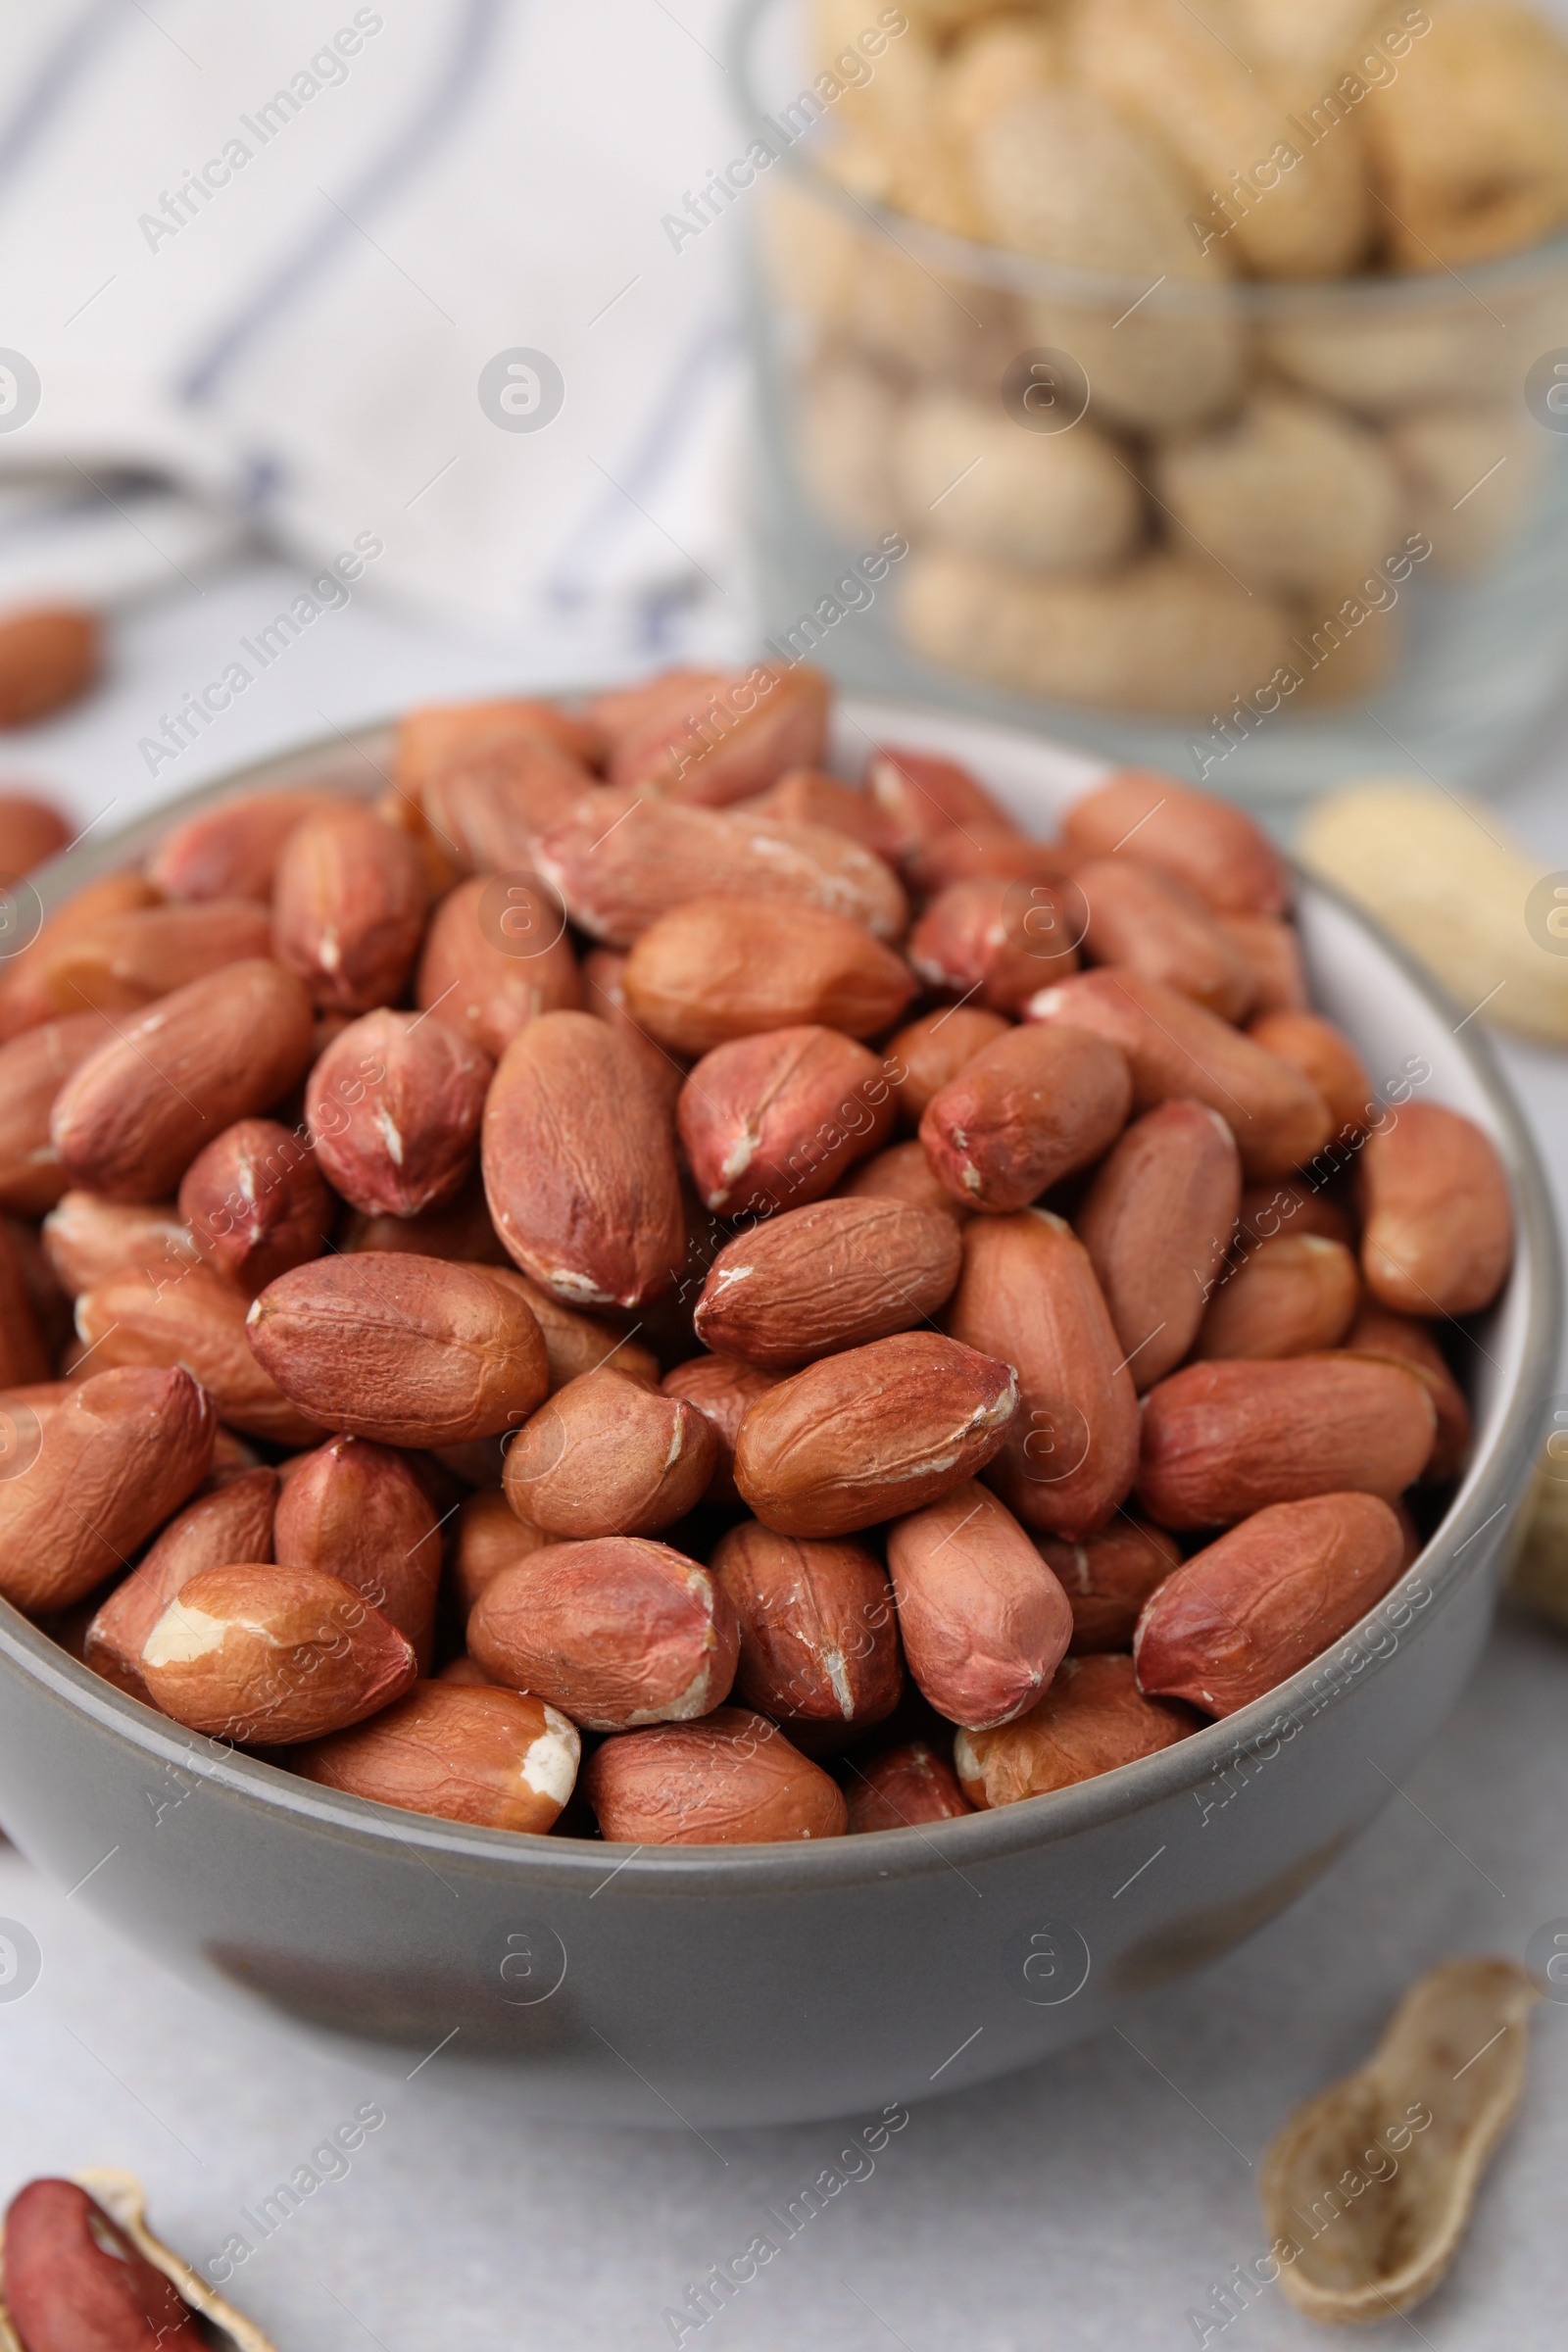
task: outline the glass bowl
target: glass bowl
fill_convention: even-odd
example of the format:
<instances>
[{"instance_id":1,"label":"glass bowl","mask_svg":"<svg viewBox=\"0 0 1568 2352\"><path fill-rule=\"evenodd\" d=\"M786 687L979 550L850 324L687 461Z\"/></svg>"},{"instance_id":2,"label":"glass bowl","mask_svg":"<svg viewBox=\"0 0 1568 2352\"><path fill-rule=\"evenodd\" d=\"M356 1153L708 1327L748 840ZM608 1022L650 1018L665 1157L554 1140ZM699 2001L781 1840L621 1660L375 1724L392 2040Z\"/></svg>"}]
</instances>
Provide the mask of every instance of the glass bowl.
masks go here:
<instances>
[{"instance_id":1,"label":"glass bowl","mask_svg":"<svg viewBox=\"0 0 1568 2352\"><path fill-rule=\"evenodd\" d=\"M1449 270L1311 281L1144 279L1069 268L946 233L832 175L835 119L799 55L797 0L741 0L732 23L731 77L752 142L728 178L711 177L750 218L748 311L757 396L750 509L764 630L776 649L822 663L847 685L1048 729L1119 760L1160 766L1279 811L1351 773L1422 771L1481 789L1516 768L1568 677L1568 232L1521 254Z\"/></svg>"}]
</instances>

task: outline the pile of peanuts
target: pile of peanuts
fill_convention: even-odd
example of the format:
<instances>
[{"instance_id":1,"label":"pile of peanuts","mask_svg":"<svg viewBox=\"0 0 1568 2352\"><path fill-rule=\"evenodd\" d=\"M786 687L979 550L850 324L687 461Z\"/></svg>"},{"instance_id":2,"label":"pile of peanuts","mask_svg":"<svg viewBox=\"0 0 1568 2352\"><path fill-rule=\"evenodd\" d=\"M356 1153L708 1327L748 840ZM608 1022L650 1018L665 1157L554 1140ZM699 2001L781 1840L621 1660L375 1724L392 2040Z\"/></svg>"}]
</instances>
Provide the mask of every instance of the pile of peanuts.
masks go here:
<instances>
[{"instance_id":1,"label":"pile of peanuts","mask_svg":"<svg viewBox=\"0 0 1568 2352\"><path fill-rule=\"evenodd\" d=\"M1479 292L1470 271L1551 239L1568 220L1568 47L1551 22L1516 0L910 0L880 12L860 0L817 0L810 83L777 122L792 134L814 110L812 160L848 196L837 203L767 160L770 270L799 466L814 504L842 543L897 528L915 551L900 574L902 634L924 659L1052 700L1204 718L1274 684L1293 708L1364 701L1396 672L1404 644L1405 581L1484 569L1519 530L1550 444L1520 394L1532 366L1568 341L1568 272L1560 255ZM921 227L1037 265L1032 281L921 235ZM1378 300L1378 280L1416 275L1422 286ZM921 226L881 225L870 201Z\"/></svg>"},{"instance_id":2,"label":"pile of peanuts","mask_svg":"<svg viewBox=\"0 0 1568 2352\"><path fill-rule=\"evenodd\" d=\"M828 683L808 668L765 663L736 675L678 670L570 708L530 699L412 710L397 728L391 786L374 807L309 784L231 797L172 826L141 866L93 881L56 910L0 980L0 1592L106 1680L191 1730L355 1796L513 1831L716 1844L899 1828L1048 1792L1156 1751L1261 1696L1350 1628L1404 1570L1459 1472L1470 1425L1445 1342L1503 1285L1513 1250L1509 1186L1491 1142L1470 1120L1429 1100L1418 1054L1374 1084L1346 1037L1308 1007L1284 863L1250 817L1160 774L1119 771L1071 805L1056 842L1029 838L972 773L927 752L878 747L858 785L827 771Z\"/></svg>"}]
</instances>

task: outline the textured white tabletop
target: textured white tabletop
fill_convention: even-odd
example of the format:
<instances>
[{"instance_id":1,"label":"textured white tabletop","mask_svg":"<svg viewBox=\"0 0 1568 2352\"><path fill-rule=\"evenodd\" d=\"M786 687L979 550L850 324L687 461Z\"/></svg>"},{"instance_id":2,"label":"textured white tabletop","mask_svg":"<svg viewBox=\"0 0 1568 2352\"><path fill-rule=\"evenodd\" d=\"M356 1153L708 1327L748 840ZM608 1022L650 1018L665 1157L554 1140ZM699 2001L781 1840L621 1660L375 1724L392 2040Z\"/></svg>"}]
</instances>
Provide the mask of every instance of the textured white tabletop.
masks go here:
<instances>
[{"instance_id":1,"label":"textured white tabletop","mask_svg":"<svg viewBox=\"0 0 1568 2352\"><path fill-rule=\"evenodd\" d=\"M1266 2243L1253 2183L1261 2152L1295 2101L1361 2059L1403 1984L1439 1957L1470 1949L1521 1954L1533 1929L1568 1913L1568 1642L1510 1616L1452 1721L1362 1839L1282 1918L1215 1968L1144 2000L1115 2032L1048 2067L927 2104L693 2342L733 2352L873 2352L901 2342L910 2352L1160 2352L1200 2341L1190 2313ZM385 2113L340 2178L325 2180L238 2272L232 2290L285 2352L632 2352L675 2340L663 2314L709 2267L740 2252L840 2152L846 2132L832 2123L744 2133L675 2132L652 2094L646 2132L535 2125L517 2113L506 2075L482 2082L438 2056L412 2079L190 1994L93 1919L88 1886L68 1900L10 1851L0 1852L0 1916L24 1923L43 1952L40 1979L24 1999L0 2003L0 2198L31 2175L109 2163L144 2177L156 2225L194 2261L217 2254L268 2194L363 2107ZM1560 2187L1568 2162L1568 2006L1538 2011L1527 2092L1452 2278L1426 2307L1361 2339L1471 2352L1559 2346L1568 2277ZM163 790L421 695L481 690L517 677L514 652L396 621L362 600L296 648ZM274 609L285 574L254 565L125 624L109 689L31 740L37 771L70 789L84 822L113 800L116 825L155 794L133 754L142 729L254 614ZM1507 1055L1568 1206L1568 1062L1509 1047ZM1568 865L1568 740L1501 804L1542 851ZM1210 2342L1249 2352L1306 2344L1315 2333L1272 2289ZM613 651L577 638L532 649L525 675L602 672Z\"/></svg>"}]
</instances>

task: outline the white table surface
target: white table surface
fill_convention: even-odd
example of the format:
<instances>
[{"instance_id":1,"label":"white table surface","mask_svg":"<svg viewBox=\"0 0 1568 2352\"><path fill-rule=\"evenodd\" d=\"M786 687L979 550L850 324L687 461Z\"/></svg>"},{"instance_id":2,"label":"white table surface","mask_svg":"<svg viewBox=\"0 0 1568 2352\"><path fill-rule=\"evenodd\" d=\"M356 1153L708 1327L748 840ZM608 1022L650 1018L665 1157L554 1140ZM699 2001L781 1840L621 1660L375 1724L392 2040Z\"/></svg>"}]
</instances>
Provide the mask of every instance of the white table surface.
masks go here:
<instances>
[{"instance_id":1,"label":"white table surface","mask_svg":"<svg viewBox=\"0 0 1568 2352\"><path fill-rule=\"evenodd\" d=\"M901 2342L908 2352L1159 2352L1199 2341L1188 2312L1266 2243L1253 2183L1262 2149L1296 2101L1360 2060L1407 1980L1444 1955L1471 1949L1520 1955L1533 1929L1568 1911L1568 1642L1510 1614L1453 1718L1364 1837L1284 1916L1214 1968L1142 2000L1115 2032L1051 2065L922 2106L877 2160L693 2341L738 2352L873 2352ZM285 2352L628 2352L673 2340L662 2315L708 2267L737 2252L843 2145L834 2124L697 2136L673 2129L651 2096L649 2131L588 2132L519 2118L504 2075L485 2084L436 2058L414 2079L191 1994L97 1922L87 1888L69 1900L9 1850L0 1851L0 1914L25 1923L42 1948L42 1976L25 1998L0 2006L0 2198L31 2176L109 2163L144 2177L156 2225L194 2261L216 2252L251 2207L364 2101L379 2102L388 2120L239 2274L239 2299ZM258 563L124 623L109 688L4 760L65 789L81 816L119 825L139 806L245 760L420 696L483 691L518 678L514 648L459 639L358 601L301 643L154 787L136 741L181 689L215 673L234 637L276 609L284 572ZM1568 2166L1568 2006L1538 2011L1526 2095L1451 2279L1413 2318L1366 2330L1360 2341L1479 2352L1561 2345L1568 2275L1561 2184ZM1568 1205L1568 1060L1504 1049ZM1568 741L1499 804L1545 855L1568 866ZM1315 2340L1274 2287L1211 2343L1260 2352ZM530 649L525 676L603 675L608 652L578 639Z\"/></svg>"}]
</instances>

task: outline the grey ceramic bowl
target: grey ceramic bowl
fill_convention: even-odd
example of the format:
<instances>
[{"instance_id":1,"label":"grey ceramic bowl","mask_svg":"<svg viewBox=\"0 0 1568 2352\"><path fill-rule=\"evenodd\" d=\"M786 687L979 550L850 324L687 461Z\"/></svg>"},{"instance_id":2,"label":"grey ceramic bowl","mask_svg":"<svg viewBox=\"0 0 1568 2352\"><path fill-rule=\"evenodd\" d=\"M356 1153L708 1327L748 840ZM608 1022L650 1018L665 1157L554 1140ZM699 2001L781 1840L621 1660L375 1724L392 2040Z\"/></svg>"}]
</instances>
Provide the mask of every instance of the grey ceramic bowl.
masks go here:
<instances>
[{"instance_id":1,"label":"grey ceramic bowl","mask_svg":"<svg viewBox=\"0 0 1568 2352\"><path fill-rule=\"evenodd\" d=\"M1291 1902L1371 1819L1442 1723L1478 1656L1552 1384L1559 1323L1559 1260L1550 1205L1526 1129L1483 1041L1395 949L1328 892L1303 886L1298 910L1317 1002L1354 1038L1376 1082L1424 1061L1423 1095L1465 1110L1494 1136L1514 1183L1520 1245L1508 1290L1481 1324L1474 1354L1475 1457L1445 1520L1400 1587L1335 1650L1258 1703L1156 1756L1054 1795L941 1825L807 1845L655 1850L510 1836L396 1812L318 1788L184 1732L96 1680L10 1608L0 1605L0 1817L27 1855L122 1933L195 1984L325 2029L452 2065L509 2066L518 2097L543 2114L670 2126L799 2120L922 2098L1027 2064L1103 2028L1130 1996L1222 1953ZM853 768L877 738L966 759L1021 816L1041 829L1095 769L1075 755L970 722L850 702L840 716L841 750ZM40 879L46 904L140 852L174 814L218 797L213 789ZM384 736L250 771L247 784L332 768L349 790L378 789Z\"/></svg>"}]
</instances>

